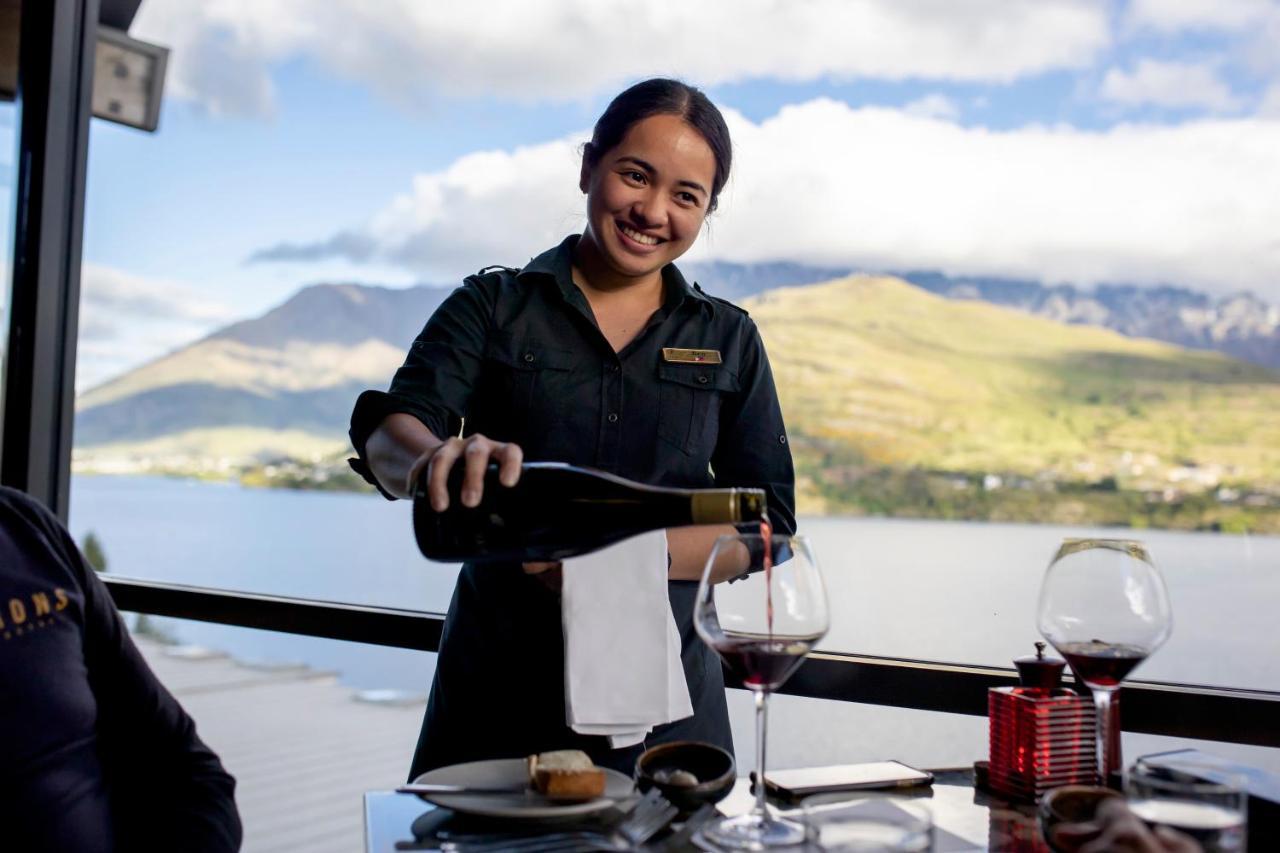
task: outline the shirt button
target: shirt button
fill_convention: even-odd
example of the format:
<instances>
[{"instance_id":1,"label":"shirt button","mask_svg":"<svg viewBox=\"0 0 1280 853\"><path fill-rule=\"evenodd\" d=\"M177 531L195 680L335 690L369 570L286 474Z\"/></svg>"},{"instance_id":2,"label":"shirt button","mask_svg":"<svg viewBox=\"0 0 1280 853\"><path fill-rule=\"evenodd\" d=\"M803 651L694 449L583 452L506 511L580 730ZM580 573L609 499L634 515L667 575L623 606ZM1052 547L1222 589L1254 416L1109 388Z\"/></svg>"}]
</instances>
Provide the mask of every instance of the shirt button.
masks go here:
<instances>
[{"instance_id":1,"label":"shirt button","mask_svg":"<svg viewBox=\"0 0 1280 853\"><path fill-rule=\"evenodd\" d=\"M619 365L615 364L609 364L609 370L615 373L619 371Z\"/></svg>"},{"instance_id":2,"label":"shirt button","mask_svg":"<svg viewBox=\"0 0 1280 853\"><path fill-rule=\"evenodd\" d=\"M531 363L535 361L535 357L533 353L529 352L524 355L523 360L527 363Z\"/></svg>"},{"instance_id":3,"label":"shirt button","mask_svg":"<svg viewBox=\"0 0 1280 853\"><path fill-rule=\"evenodd\" d=\"M778 438L779 444L786 445L787 441L785 434L781 434Z\"/></svg>"},{"instance_id":4,"label":"shirt button","mask_svg":"<svg viewBox=\"0 0 1280 853\"><path fill-rule=\"evenodd\" d=\"M607 419L611 423L616 423L620 416L616 413L609 413Z\"/></svg>"}]
</instances>

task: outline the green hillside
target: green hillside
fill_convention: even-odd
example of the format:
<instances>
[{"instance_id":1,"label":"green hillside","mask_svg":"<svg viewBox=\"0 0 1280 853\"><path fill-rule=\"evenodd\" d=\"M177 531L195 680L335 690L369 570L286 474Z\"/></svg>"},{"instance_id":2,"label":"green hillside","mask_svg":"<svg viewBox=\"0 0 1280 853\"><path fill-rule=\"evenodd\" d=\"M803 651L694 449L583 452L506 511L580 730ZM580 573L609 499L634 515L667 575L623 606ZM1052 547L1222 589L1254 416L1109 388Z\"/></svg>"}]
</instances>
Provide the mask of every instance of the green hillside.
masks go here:
<instances>
[{"instance_id":1,"label":"green hillside","mask_svg":"<svg viewBox=\"0 0 1280 853\"><path fill-rule=\"evenodd\" d=\"M946 300L892 278L857 276L823 284L772 291L745 303L766 340L808 500L838 510L868 509L864 494L868 482L900 490L908 486L901 472L925 472L953 492L1009 490L1010 483L1027 493L1130 493L1143 504L1194 502L1210 491L1220 497L1248 493L1253 509L1268 506L1280 476L1280 374L1222 356L1124 336L1094 327L1068 326L984 303ZM1072 516L1072 520L1126 523L1132 519L1112 513L1104 519Z\"/></svg>"}]
</instances>

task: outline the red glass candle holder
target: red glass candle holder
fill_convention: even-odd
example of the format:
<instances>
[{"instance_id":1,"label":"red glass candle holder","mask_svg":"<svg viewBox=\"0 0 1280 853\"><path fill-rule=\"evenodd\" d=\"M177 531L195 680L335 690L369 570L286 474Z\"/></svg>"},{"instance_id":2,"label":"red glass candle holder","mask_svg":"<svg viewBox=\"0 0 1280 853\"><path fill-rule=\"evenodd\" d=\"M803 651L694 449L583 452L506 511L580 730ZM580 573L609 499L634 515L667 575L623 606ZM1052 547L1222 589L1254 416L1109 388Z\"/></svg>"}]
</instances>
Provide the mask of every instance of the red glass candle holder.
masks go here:
<instances>
[{"instance_id":1,"label":"red glass candle holder","mask_svg":"<svg viewBox=\"0 0 1280 853\"><path fill-rule=\"evenodd\" d=\"M1043 656L1043 644L1039 642L1037 658L1015 660L1020 670L1022 686L991 688L988 695L989 732L989 787L995 792L1014 799L1036 799L1047 789L1066 784L1094 784L1097 775L1096 740L1096 712L1091 700L1058 686L1064 662Z\"/></svg>"}]
</instances>

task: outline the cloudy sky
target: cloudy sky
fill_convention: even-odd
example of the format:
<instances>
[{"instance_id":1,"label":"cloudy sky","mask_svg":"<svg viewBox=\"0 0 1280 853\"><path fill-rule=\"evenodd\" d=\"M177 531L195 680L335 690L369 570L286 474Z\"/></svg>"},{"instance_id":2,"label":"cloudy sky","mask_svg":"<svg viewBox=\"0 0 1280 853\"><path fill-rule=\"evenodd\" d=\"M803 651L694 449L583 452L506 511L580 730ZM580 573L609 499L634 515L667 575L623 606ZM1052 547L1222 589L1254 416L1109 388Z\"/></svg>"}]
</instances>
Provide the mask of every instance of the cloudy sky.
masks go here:
<instances>
[{"instance_id":1,"label":"cloudy sky","mask_svg":"<svg viewBox=\"0 0 1280 853\"><path fill-rule=\"evenodd\" d=\"M609 98L631 81L658 74L680 76L705 88L728 116L735 143L734 175L694 257L746 262L780 259L875 269L924 269L1077 283L1170 283L1220 293L1248 289L1280 302L1280 7L1280 0L703 0L651 0L643 5L581 0L489 0L484 6L393 0L144 0L131 34L172 48L160 130L151 135L99 122L92 131L86 225L83 325L79 380L82 389L236 318L260 313L309 282L340 280L388 284L449 283L489 263L519 264L582 224L576 151Z\"/></svg>"}]
</instances>

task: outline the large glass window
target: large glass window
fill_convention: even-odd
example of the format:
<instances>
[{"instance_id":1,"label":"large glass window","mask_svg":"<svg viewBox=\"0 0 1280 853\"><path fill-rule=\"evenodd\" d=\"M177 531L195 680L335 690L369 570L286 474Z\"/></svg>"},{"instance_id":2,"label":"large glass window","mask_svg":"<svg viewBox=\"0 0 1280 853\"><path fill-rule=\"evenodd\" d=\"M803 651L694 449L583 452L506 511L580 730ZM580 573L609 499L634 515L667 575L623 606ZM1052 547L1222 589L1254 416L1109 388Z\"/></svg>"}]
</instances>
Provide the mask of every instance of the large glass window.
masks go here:
<instances>
[{"instance_id":1,"label":"large glass window","mask_svg":"<svg viewBox=\"0 0 1280 853\"><path fill-rule=\"evenodd\" d=\"M130 35L172 48L163 111L155 134L95 122L90 143L71 526L80 540L92 533L112 572L220 587L444 610L457 569L424 563L412 543L407 507L375 496L347 468L346 418L360 389L384 387L431 310L462 277L492 263L517 266L583 225L578 149L605 103L628 82L662 72L700 83L725 111L736 146L731 181L701 240L681 264L691 279L750 310L770 352L797 466L801 528L815 539L835 603L828 649L999 666L1032 649L1037 586L1059 540L1071 534L1144 538L1172 591L1174 637L1136 677L1280 691L1270 625L1280 594L1280 260L1273 235L1280 207L1280 70L1265 39L1280 23L1274 7L1173 12L1156 3L992 5L987 11L879 2L777 8L746 18L734 4L703 4L668 15L630 8L609 15L515 4L499 15L405 4L313 3L210 4L189 0L144 0Z\"/></svg>"},{"instance_id":2,"label":"large glass window","mask_svg":"<svg viewBox=\"0 0 1280 853\"><path fill-rule=\"evenodd\" d=\"M0 365L7 363L9 312L11 295L14 229L14 199L13 188L16 182L17 110L14 101L16 94L20 36L20 4L9 4L0 10L0 227L4 236L0 243L0 312ZM0 420L3 416L3 371L0 369Z\"/></svg>"}]
</instances>

